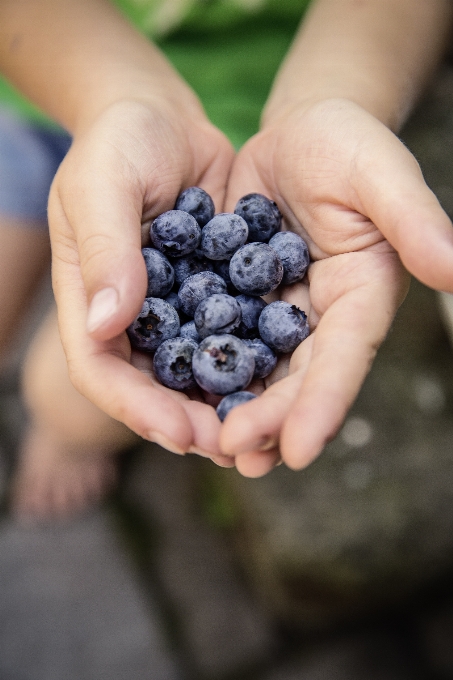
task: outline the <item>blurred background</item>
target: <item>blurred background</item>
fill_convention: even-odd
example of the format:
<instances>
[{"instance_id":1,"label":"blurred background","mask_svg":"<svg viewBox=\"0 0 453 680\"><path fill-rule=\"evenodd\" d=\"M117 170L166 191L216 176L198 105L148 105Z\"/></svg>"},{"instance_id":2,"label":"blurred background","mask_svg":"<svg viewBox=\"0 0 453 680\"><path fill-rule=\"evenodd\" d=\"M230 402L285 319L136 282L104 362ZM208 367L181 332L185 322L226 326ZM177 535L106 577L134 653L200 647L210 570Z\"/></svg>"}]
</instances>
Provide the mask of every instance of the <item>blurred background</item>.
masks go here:
<instances>
[{"instance_id":1,"label":"blurred background","mask_svg":"<svg viewBox=\"0 0 453 680\"><path fill-rule=\"evenodd\" d=\"M453 678L453 353L437 295L415 281L341 433L309 469L295 474L282 466L261 480L248 480L194 456L181 458L146 443L123 460L119 490L101 507L71 522L26 528L9 517L7 500L15 449L26 417L18 395L18 369L26 347L27 331L22 346L17 346L0 386L0 679L5 680L255 680L436 680ZM453 208L453 65L446 62L401 136L421 164L426 179L451 217ZM50 301L50 282L45 283L28 322L31 330Z\"/></svg>"}]
</instances>

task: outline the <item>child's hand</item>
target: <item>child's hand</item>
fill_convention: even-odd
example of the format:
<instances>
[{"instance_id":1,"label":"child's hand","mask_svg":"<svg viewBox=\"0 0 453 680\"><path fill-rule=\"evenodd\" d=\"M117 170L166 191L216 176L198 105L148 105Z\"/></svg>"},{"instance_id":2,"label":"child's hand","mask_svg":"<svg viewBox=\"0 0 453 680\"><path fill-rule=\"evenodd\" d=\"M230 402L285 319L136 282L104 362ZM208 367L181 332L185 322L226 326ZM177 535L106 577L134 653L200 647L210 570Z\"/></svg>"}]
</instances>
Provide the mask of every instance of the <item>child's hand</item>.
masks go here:
<instances>
[{"instance_id":1,"label":"child's hand","mask_svg":"<svg viewBox=\"0 0 453 680\"><path fill-rule=\"evenodd\" d=\"M287 376L277 382L268 379L267 388L259 398L233 410L222 427L220 442L223 453L236 456L236 465L244 475L257 476L269 470L280 458L293 469L302 468L312 461L337 432L357 394L408 287L408 278L399 259L421 282L439 289L453 291L453 232L450 221L425 183L415 159L398 139L382 124L358 106L345 100L329 100L289 111L249 141L237 157L230 178L226 207L230 210L240 196L254 190L275 199L284 215L288 226L308 240L313 261L308 276L310 286L300 285L282 292L282 297L296 304L307 312L313 333L292 355ZM286 367L280 366L281 378Z\"/></svg>"},{"instance_id":2,"label":"child's hand","mask_svg":"<svg viewBox=\"0 0 453 680\"><path fill-rule=\"evenodd\" d=\"M75 140L54 181L49 204L49 216L53 254L53 282L59 313L59 325L72 380L80 392L112 417L123 422L141 436L180 453L191 450L215 456L219 454L218 441L219 422L213 408L156 384L150 373L150 362L144 366L142 357L131 357L140 370L131 365L130 345L124 330L139 312L146 292L147 278L141 248L149 229L149 222L160 213L173 207L176 196L187 186L200 185L210 193L219 209L223 202L225 186L234 153L225 137L199 113L161 101L157 96L155 102L121 101L109 107Z\"/></svg>"}]
</instances>

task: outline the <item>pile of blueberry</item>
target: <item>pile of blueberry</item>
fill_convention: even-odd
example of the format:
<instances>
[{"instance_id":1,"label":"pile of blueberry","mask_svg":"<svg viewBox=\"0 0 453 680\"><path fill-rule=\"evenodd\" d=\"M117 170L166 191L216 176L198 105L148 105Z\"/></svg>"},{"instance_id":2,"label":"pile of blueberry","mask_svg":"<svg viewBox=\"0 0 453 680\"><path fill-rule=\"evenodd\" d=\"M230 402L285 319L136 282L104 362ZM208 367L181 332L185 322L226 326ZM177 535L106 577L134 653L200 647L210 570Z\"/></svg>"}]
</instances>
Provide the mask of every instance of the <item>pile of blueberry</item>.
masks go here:
<instances>
[{"instance_id":1,"label":"pile of blueberry","mask_svg":"<svg viewBox=\"0 0 453 680\"><path fill-rule=\"evenodd\" d=\"M155 375L162 384L175 390L185 390L197 385L212 394L225 396L216 410L222 421L232 407L255 397L244 390L254 378L264 378L272 372L277 362L277 354L291 352L310 334L306 314L296 306L283 301L267 304L261 297L275 290L281 283L289 285L303 279L309 263L308 249L304 240L293 232L280 231L282 216L275 202L258 193L248 194L239 200L233 213L221 213L216 215L212 198L202 188L190 187L181 193L176 202L175 209L159 215L150 226L151 246L142 250L148 273L147 297L138 316L127 330L132 346L140 350L154 352L153 364Z\"/></svg>"}]
</instances>

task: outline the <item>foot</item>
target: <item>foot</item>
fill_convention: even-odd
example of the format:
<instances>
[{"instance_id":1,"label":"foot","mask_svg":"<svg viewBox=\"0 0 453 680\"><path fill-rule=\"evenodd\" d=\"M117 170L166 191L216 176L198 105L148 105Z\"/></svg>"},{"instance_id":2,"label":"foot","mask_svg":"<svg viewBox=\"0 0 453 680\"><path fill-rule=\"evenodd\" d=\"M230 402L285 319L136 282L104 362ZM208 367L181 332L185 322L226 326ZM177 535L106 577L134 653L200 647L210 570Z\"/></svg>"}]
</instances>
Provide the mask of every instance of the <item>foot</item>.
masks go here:
<instances>
[{"instance_id":1,"label":"foot","mask_svg":"<svg viewBox=\"0 0 453 680\"><path fill-rule=\"evenodd\" d=\"M116 460L103 451L95 450L64 451L61 446L47 434L31 426L22 442L17 471L12 484L11 497L11 512L23 522L36 522L54 519L66 519L87 509L101 500L115 486L117 474Z\"/></svg>"}]
</instances>

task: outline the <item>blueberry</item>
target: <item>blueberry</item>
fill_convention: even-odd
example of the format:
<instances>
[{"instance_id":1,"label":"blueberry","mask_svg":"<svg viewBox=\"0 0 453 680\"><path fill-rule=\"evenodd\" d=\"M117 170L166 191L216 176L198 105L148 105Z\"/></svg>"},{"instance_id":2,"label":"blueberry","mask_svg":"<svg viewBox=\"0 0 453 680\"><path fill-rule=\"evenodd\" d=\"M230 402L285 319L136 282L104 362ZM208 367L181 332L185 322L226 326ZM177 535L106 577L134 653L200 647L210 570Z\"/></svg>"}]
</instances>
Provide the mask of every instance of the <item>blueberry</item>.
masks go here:
<instances>
[{"instance_id":1,"label":"blueberry","mask_svg":"<svg viewBox=\"0 0 453 680\"><path fill-rule=\"evenodd\" d=\"M200 387L211 394L224 395L243 390L252 381L255 365L252 351L239 339L232 335L215 335L205 338L194 353L192 365L194 376Z\"/></svg>"},{"instance_id":2,"label":"blueberry","mask_svg":"<svg viewBox=\"0 0 453 680\"><path fill-rule=\"evenodd\" d=\"M146 266L148 278L147 297L164 297L170 291L173 286L175 277L173 268L167 258L160 252L153 248L143 248L142 251Z\"/></svg>"},{"instance_id":3,"label":"blueberry","mask_svg":"<svg viewBox=\"0 0 453 680\"><path fill-rule=\"evenodd\" d=\"M128 327L127 332L132 346L138 349L153 351L165 340L176 337L179 332L180 324L178 314L172 305L162 299L153 297L145 298L141 311L132 324Z\"/></svg>"},{"instance_id":4,"label":"blueberry","mask_svg":"<svg viewBox=\"0 0 453 680\"><path fill-rule=\"evenodd\" d=\"M242 315L240 306L234 297L221 293L212 295L202 301L196 309L194 316L194 322L197 330L201 338L205 338L209 335L231 333L237 329L240 323Z\"/></svg>"},{"instance_id":5,"label":"blueberry","mask_svg":"<svg viewBox=\"0 0 453 680\"><path fill-rule=\"evenodd\" d=\"M307 322L307 315L296 306L283 301L276 301L266 306L259 318L259 330L262 340L275 351L284 353L291 352L309 335L309 326Z\"/></svg>"},{"instance_id":6,"label":"blueberry","mask_svg":"<svg viewBox=\"0 0 453 680\"><path fill-rule=\"evenodd\" d=\"M200 343L202 339L199 335L196 328L195 324L196 323L192 320L181 325L180 330L180 337L187 338L192 340L198 344Z\"/></svg>"},{"instance_id":7,"label":"blueberry","mask_svg":"<svg viewBox=\"0 0 453 680\"><path fill-rule=\"evenodd\" d=\"M252 399L256 398L256 395L250 392L245 391L241 391L225 396L218 405L216 411L219 418L223 423L228 413L235 407L242 404L246 403Z\"/></svg>"},{"instance_id":8,"label":"blueberry","mask_svg":"<svg viewBox=\"0 0 453 680\"><path fill-rule=\"evenodd\" d=\"M229 294L233 295L237 295L239 292L233 284L232 284L229 272L230 259L220 260L211 262L214 266L213 271L219 275L223 279L227 285L227 289Z\"/></svg>"},{"instance_id":9,"label":"blueberry","mask_svg":"<svg viewBox=\"0 0 453 680\"><path fill-rule=\"evenodd\" d=\"M193 317L196 309L202 300L216 293L227 293L227 287L222 278L213 272L202 272L188 277L183 283L180 288L178 294L182 310L188 317Z\"/></svg>"},{"instance_id":10,"label":"blueberry","mask_svg":"<svg viewBox=\"0 0 453 680\"><path fill-rule=\"evenodd\" d=\"M172 264L174 271L176 284L181 285L185 279L194 274L206 271L213 271L213 263L199 251L197 251L186 256L177 259L173 259Z\"/></svg>"},{"instance_id":11,"label":"blueberry","mask_svg":"<svg viewBox=\"0 0 453 680\"><path fill-rule=\"evenodd\" d=\"M150 236L152 244L160 251L169 257L181 257L195 251L200 242L201 234L201 230L195 218L183 211L179 210L170 210L159 215L152 223L150 229Z\"/></svg>"},{"instance_id":12,"label":"blueberry","mask_svg":"<svg viewBox=\"0 0 453 680\"><path fill-rule=\"evenodd\" d=\"M282 216L275 202L258 193L250 193L240 199L237 204L234 211L237 215L241 216L247 223L249 228L249 240L252 241L266 242L280 229Z\"/></svg>"},{"instance_id":13,"label":"blueberry","mask_svg":"<svg viewBox=\"0 0 453 680\"><path fill-rule=\"evenodd\" d=\"M277 362L277 357L273 350L260 339L256 338L256 339L245 340L243 341L252 351L254 355L255 365L254 379L262 379L268 376L275 369Z\"/></svg>"},{"instance_id":14,"label":"blueberry","mask_svg":"<svg viewBox=\"0 0 453 680\"><path fill-rule=\"evenodd\" d=\"M202 232L200 247L203 253L209 258L213 260L222 260L230 258L235 253L238 248L246 243L248 235L248 228L247 224L240 216L229 213L221 213L213 217L204 228Z\"/></svg>"},{"instance_id":15,"label":"blueberry","mask_svg":"<svg viewBox=\"0 0 453 680\"><path fill-rule=\"evenodd\" d=\"M212 199L206 191L198 187L189 187L180 194L175 205L175 209L184 211L192 215L202 228L215 214L215 207Z\"/></svg>"},{"instance_id":16,"label":"blueberry","mask_svg":"<svg viewBox=\"0 0 453 680\"><path fill-rule=\"evenodd\" d=\"M259 297L255 297L241 294L236 297L236 301L240 304L242 315L242 320L235 334L242 339L249 339L259 337L258 324L258 320L262 311L266 306L266 302Z\"/></svg>"},{"instance_id":17,"label":"blueberry","mask_svg":"<svg viewBox=\"0 0 453 680\"><path fill-rule=\"evenodd\" d=\"M177 390L183 390L192 387L196 385L193 375L192 368L192 359L194 351L198 346L197 343L189 339L181 337L177 337L162 342L157 349L153 361L153 367L155 375L160 382L167 387Z\"/></svg>"},{"instance_id":18,"label":"blueberry","mask_svg":"<svg viewBox=\"0 0 453 680\"><path fill-rule=\"evenodd\" d=\"M283 276L283 266L276 252L268 245L264 243L249 243L238 249L231 259L229 271L231 280L234 286L242 293L254 296L260 296L265 295L277 288L281 281Z\"/></svg>"},{"instance_id":19,"label":"blueberry","mask_svg":"<svg viewBox=\"0 0 453 680\"><path fill-rule=\"evenodd\" d=\"M304 276L309 264L309 251L306 243L299 235L292 232L284 231L274 235L268 243L277 253L283 265L284 272L282 282L284 285L289 285L301 280Z\"/></svg>"},{"instance_id":20,"label":"blueberry","mask_svg":"<svg viewBox=\"0 0 453 680\"><path fill-rule=\"evenodd\" d=\"M177 293L176 293L172 291L163 297L163 299L175 308L178 313L180 310L180 304L179 299Z\"/></svg>"}]
</instances>

